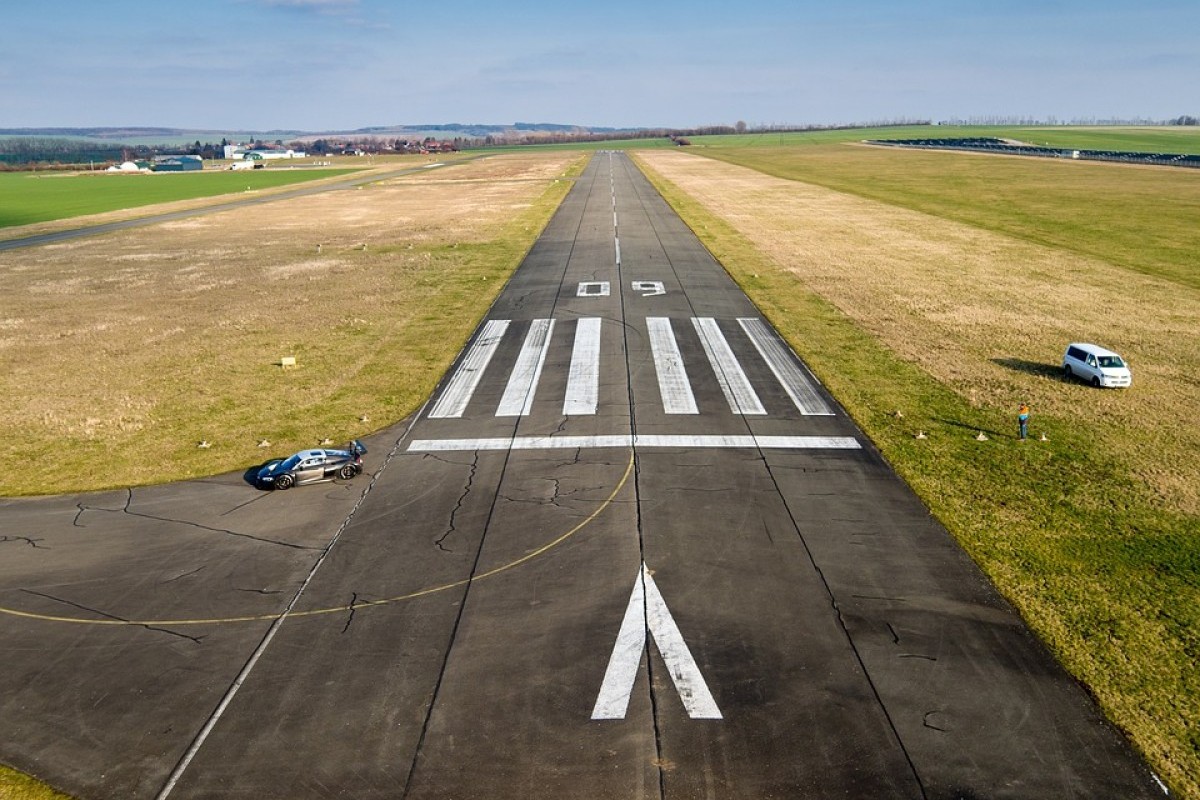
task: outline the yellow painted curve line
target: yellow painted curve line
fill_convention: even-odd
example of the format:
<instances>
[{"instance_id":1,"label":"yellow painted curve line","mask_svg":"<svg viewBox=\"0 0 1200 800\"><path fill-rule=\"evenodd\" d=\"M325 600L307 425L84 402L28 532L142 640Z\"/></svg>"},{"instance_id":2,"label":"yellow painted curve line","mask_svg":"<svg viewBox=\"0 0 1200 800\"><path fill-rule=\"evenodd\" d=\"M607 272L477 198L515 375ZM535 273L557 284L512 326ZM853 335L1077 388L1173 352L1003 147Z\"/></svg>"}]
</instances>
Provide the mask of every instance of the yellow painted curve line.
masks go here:
<instances>
[{"instance_id":1,"label":"yellow painted curve line","mask_svg":"<svg viewBox=\"0 0 1200 800\"><path fill-rule=\"evenodd\" d=\"M513 569L553 549L569 539L596 519L611 505L628 481L634 466L634 453L631 449L629 461L621 478L611 493L591 514L569 530L540 547L515 560L472 577L449 583L419 590L406 594L380 600L356 602L349 605L285 613L205 619L141 620L89 619L32 613L0 606L0 613L11 616L47 622L108 626L141 626L170 627L224 624L275 620L284 615L289 618L315 616L387 605L418 598L461 587L473 582L495 576Z\"/></svg>"}]
</instances>

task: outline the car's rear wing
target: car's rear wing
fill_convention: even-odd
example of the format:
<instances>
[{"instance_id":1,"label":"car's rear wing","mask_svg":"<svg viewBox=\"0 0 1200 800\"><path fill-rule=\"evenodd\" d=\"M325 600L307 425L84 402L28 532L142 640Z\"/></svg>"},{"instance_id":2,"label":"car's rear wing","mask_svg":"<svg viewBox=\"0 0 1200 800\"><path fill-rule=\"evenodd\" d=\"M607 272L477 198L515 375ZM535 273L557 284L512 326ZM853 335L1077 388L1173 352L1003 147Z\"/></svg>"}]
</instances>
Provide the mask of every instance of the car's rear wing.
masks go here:
<instances>
[{"instance_id":1,"label":"car's rear wing","mask_svg":"<svg viewBox=\"0 0 1200 800\"><path fill-rule=\"evenodd\" d=\"M356 455L362 455L368 452L367 448L360 440L355 439L350 442L349 447L350 452Z\"/></svg>"}]
</instances>

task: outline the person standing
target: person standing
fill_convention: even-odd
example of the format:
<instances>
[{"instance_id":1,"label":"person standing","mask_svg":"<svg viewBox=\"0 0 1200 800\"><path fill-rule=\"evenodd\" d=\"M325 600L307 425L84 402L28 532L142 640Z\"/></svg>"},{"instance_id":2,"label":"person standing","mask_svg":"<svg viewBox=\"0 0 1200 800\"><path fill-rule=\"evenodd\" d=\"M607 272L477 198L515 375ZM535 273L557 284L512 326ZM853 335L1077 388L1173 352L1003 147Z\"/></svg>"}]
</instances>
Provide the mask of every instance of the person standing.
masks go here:
<instances>
[{"instance_id":1,"label":"person standing","mask_svg":"<svg viewBox=\"0 0 1200 800\"><path fill-rule=\"evenodd\" d=\"M1019 408L1018 413L1019 439L1023 441L1026 440L1028 431L1028 423L1030 412L1029 407L1027 403L1022 403Z\"/></svg>"}]
</instances>

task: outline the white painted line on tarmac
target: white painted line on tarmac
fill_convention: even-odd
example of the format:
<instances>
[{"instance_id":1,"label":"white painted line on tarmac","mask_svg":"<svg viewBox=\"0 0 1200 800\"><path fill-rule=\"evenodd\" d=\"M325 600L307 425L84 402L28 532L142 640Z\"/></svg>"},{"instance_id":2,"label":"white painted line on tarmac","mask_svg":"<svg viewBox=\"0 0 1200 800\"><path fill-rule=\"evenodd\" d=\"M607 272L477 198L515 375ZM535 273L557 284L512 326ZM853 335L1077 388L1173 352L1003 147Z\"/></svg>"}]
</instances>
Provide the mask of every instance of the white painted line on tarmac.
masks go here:
<instances>
[{"instance_id":1,"label":"white painted line on tarmac","mask_svg":"<svg viewBox=\"0 0 1200 800\"><path fill-rule=\"evenodd\" d=\"M644 562L636 579L617 639L592 714L592 720L624 719L646 643L647 632L652 636L690 719L723 719L722 714L646 565Z\"/></svg>"},{"instance_id":2,"label":"white painted line on tarmac","mask_svg":"<svg viewBox=\"0 0 1200 800\"><path fill-rule=\"evenodd\" d=\"M593 415L597 413L601 331L601 318L580 318L577 324L563 408L563 416L580 415Z\"/></svg>"},{"instance_id":3,"label":"white painted line on tarmac","mask_svg":"<svg viewBox=\"0 0 1200 800\"><path fill-rule=\"evenodd\" d=\"M429 418L458 418L462 416L482 376L510 323L510 320L488 320L439 399L429 414Z\"/></svg>"},{"instance_id":4,"label":"white painted line on tarmac","mask_svg":"<svg viewBox=\"0 0 1200 800\"><path fill-rule=\"evenodd\" d=\"M763 415L767 413L755 391L714 318L693 318L693 323L721 388L732 412L750 415Z\"/></svg>"},{"instance_id":5,"label":"white painted line on tarmac","mask_svg":"<svg viewBox=\"0 0 1200 800\"><path fill-rule=\"evenodd\" d=\"M802 369L793 353L777 337L773 335L762 320L757 318L738 318L739 323L802 414L832 416L834 412L814 387L813 381Z\"/></svg>"},{"instance_id":6,"label":"white painted line on tarmac","mask_svg":"<svg viewBox=\"0 0 1200 800\"><path fill-rule=\"evenodd\" d=\"M615 263L617 267L621 266L621 255L619 238L614 236L615 250Z\"/></svg>"},{"instance_id":7,"label":"white painted line on tarmac","mask_svg":"<svg viewBox=\"0 0 1200 800\"><path fill-rule=\"evenodd\" d=\"M664 410L665 414L699 414L695 400L669 319L660 317L647 317L646 322Z\"/></svg>"},{"instance_id":8,"label":"white painted line on tarmac","mask_svg":"<svg viewBox=\"0 0 1200 800\"><path fill-rule=\"evenodd\" d=\"M610 295L610 282L606 281L596 281L592 282L580 282L577 287L577 297L605 297Z\"/></svg>"},{"instance_id":9,"label":"white painted line on tarmac","mask_svg":"<svg viewBox=\"0 0 1200 800\"><path fill-rule=\"evenodd\" d=\"M515 416L524 416L529 414L547 353L554 325L554 319L535 319L531 325L496 412L496 417Z\"/></svg>"},{"instance_id":10,"label":"white painted line on tarmac","mask_svg":"<svg viewBox=\"0 0 1200 800\"><path fill-rule=\"evenodd\" d=\"M410 452L435 452L460 451L630 448L645 449L669 448L690 449L831 450L859 450L862 446L854 437L820 436L688 435L643 435L617 434L588 436L547 436L435 439L414 439L406 449Z\"/></svg>"},{"instance_id":11,"label":"white painted line on tarmac","mask_svg":"<svg viewBox=\"0 0 1200 800\"><path fill-rule=\"evenodd\" d=\"M666 291L664 283L660 281L637 280L631 282L631 287L634 292L640 293L642 297L648 297L661 295L665 295Z\"/></svg>"}]
</instances>

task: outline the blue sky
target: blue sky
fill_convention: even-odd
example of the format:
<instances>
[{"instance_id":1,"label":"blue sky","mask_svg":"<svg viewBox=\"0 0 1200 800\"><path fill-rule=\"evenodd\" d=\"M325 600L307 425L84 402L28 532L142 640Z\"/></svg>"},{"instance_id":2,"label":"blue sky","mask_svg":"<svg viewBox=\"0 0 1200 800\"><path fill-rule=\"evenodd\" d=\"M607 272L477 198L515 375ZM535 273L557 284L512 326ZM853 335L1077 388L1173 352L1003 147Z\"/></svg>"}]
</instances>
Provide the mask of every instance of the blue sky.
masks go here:
<instances>
[{"instance_id":1,"label":"blue sky","mask_svg":"<svg viewBox=\"0 0 1200 800\"><path fill-rule=\"evenodd\" d=\"M1200 113L1200 4L1194 0L1142 0L1138 3L1006 0L1002 2L809 2L805 0L551 0L385 2L381 0L206 0L202 3L141 0L44 1L8 4L0 21L0 127L140 125L234 130L333 130L392 124L549 122L586 125L687 127L710 124L831 124L897 118L949 119L993 115L1044 118L1164 118Z\"/></svg>"}]
</instances>

